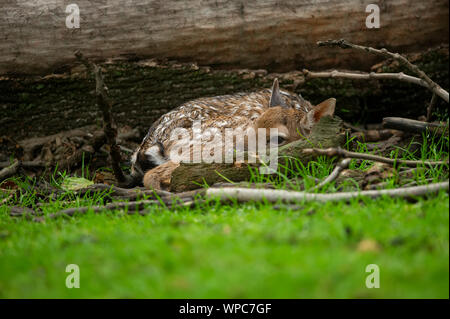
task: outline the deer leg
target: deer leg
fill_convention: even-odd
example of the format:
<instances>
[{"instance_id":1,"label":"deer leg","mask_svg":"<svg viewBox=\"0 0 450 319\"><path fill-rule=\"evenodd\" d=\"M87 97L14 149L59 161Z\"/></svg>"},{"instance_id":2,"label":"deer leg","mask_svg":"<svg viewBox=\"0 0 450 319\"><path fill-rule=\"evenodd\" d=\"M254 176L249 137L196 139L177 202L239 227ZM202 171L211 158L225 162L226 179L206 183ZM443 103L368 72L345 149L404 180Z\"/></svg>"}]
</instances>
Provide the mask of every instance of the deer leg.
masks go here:
<instances>
[{"instance_id":1,"label":"deer leg","mask_svg":"<svg viewBox=\"0 0 450 319\"><path fill-rule=\"evenodd\" d=\"M169 190L172 173L180 164L172 161L167 161L169 162L164 163L146 172L143 179L143 183L145 187L149 189L164 190Z\"/></svg>"}]
</instances>

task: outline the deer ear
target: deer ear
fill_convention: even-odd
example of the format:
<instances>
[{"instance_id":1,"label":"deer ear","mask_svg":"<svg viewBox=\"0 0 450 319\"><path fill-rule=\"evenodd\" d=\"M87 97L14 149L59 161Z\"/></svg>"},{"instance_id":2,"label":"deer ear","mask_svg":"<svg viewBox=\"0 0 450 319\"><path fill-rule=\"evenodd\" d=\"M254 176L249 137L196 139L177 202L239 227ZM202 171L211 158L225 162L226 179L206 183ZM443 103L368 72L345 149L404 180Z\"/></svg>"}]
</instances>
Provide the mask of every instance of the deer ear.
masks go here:
<instances>
[{"instance_id":1,"label":"deer ear","mask_svg":"<svg viewBox=\"0 0 450 319\"><path fill-rule=\"evenodd\" d=\"M307 117L308 123L310 127L315 124L323 117L328 115L333 117L334 113L336 104L336 99L334 98L330 98L326 100L315 106L312 110L308 112Z\"/></svg>"},{"instance_id":2,"label":"deer ear","mask_svg":"<svg viewBox=\"0 0 450 319\"><path fill-rule=\"evenodd\" d=\"M276 78L275 77L272 88L272 92L269 104L269 107L273 107L277 106L288 107L281 96L281 92L280 94L278 79Z\"/></svg>"}]
</instances>

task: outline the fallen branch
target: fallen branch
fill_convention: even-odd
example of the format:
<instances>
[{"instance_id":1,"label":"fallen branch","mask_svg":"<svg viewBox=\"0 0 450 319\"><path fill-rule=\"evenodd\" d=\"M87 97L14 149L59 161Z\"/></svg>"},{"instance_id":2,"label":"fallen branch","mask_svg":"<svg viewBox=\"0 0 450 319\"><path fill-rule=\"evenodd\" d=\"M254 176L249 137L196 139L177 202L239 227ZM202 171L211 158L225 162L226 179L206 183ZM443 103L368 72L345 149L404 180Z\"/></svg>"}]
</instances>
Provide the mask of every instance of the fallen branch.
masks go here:
<instances>
[{"instance_id":1,"label":"fallen branch","mask_svg":"<svg viewBox=\"0 0 450 319\"><path fill-rule=\"evenodd\" d=\"M89 131L95 130L95 125L90 125L88 126L74 129L47 136L41 137L34 137L22 140L17 143L24 148L25 153L32 153L38 148L43 146L43 145L53 141L56 139L61 139L69 138L77 136L78 137L90 137Z\"/></svg>"},{"instance_id":2,"label":"fallen branch","mask_svg":"<svg viewBox=\"0 0 450 319\"><path fill-rule=\"evenodd\" d=\"M104 83L101 68L94 63L85 58L80 51L76 51L75 55L80 62L83 63L90 72L94 73L96 81L96 90L97 104L102 112L103 118L104 130L109 147L110 154L114 175L120 185L128 186L132 184L133 182L131 178L123 173L120 165L121 159L120 149L116 142L117 135L117 131L113 124L112 108L112 104L106 92L107 89Z\"/></svg>"},{"instance_id":3,"label":"fallen branch","mask_svg":"<svg viewBox=\"0 0 450 319\"><path fill-rule=\"evenodd\" d=\"M381 80L390 79L402 81L415 84L430 89L430 87L428 83L422 79L413 76L407 75L402 72L396 73L377 73L373 72L367 73L347 72L335 70L331 71L323 72L312 72L304 68L303 73L305 79L314 78L343 78L355 80L372 80L370 79Z\"/></svg>"},{"instance_id":4,"label":"fallen branch","mask_svg":"<svg viewBox=\"0 0 450 319\"><path fill-rule=\"evenodd\" d=\"M317 185L310 189L309 191L313 191L319 189L335 180L340 174L344 169L348 168L349 164L350 164L351 160L350 158L345 158L338 163L335 168L330 175Z\"/></svg>"},{"instance_id":5,"label":"fallen branch","mask_svg":"<svg viewBox=\"0 0 450 319\"><path fill-rule=\"evenodd\" d=\"M375 198L383 196L388 196L394 198L400 197L405 198L435 194L443 190L449 190L449 181L445 182L430 184L422 186L383 190L374 190L336 193L330 194L320 194L280 190L251 189L243 188L209 188L206 192L206 197L211 198L215 198L219 197L222 200L236 200L239 202L259 201L266 200L272 203L280 201L287 203L292 203L304 201L309 202L325 202L347 200L363 197Z\"/></svg>"},{"instance_id":6,"label":"fallen branch","mask_svg":"<svg viewBox=\"0 0 450 319\"><path fill-rule=\"evenodd\" d=\"M448 133L449 128L448 125L444 125L435 123L430 123L409 119L397 117L387 117L383 119L382 124L384 128L388 128L411 132L418 133L426 132L427 131L438 134Z\"/></svg>"},{"instance_id":7,"label":"fallen branch","mask_svg":"<svg viewBox=\"0 0 450 319\"><path fill-rule=\"evenodd\" d=\"M73 216L76 214L84 214L91 210L96 213L106 210L122 210L126 209L130 211L139 211L143 209L149 205L157 205L160 203L156 200L140 200L142 201L124 202L116 202L112 203L102 206L94 206L78 207L65 209L56 213L50 214L47 216L50 218L56 218L62 216Z\"/></svg>"},{"instance_id":8,"label":"fallen branch","mask_svg":"<svg viewBox=\"0 0 450 319\"><path fill-rule=\"evenodd\" d=\"M10 166L3 168L0 172L0 181L1 181L17 173L17 172L19 168L20 164L18 160L15 160Z\"/></svg>"},{"instance_id":9,"label":"fallen branch","mask_svg":"<svg viewBox=\"0 0 450 319\"><path fill-rule=\"evenodd\" d=\"M47 216L52 219L63 216L73 216L76 214L84 214L90 211L97 213L107 210L127 210L128 215L136 213L143 214L142 211L146 209L149 205L169 208L173 206L188 206L190 207L196 203L194 200L197 194L202 194L203 190L197 192L188 192L175 195L165 196L155 200L144 200L124 202L115 202L100 206L90 206L69 208ZM198 204L201 201L197 201Z\"/></svg>"},{"instance_id":10,"label":"fallen branch","mask_svg":"<svg viewBox=\"0 0 450 319\"><path fill-rule=\"evenodd\" d=\"M410 62L405 57L398 53L394 53L390 52L384 48L380 49L358 45L353 44L343 39L338 40L333 40L321 41L317 42L317 46L336 46L345 49L350 48L382 56L386 58L392 58L398 61L405 66L411 71L419 76L419 78L426 82L428 89L449 103L449 93L432 80L421 70L415 65Z\"/></svg>"},{"instance_id":11,"label":"fallen branch","mask_svg":"<svg viewBox=\"0 0 450 319\"><path fill-rule=\"evenodd\" d=\"M320 155L324 155L330 157L336 156L346 158L354 158L375 161L393 165L398 165L402 164L404 165L413 167L419 165L428 165L432 166L439 165L448 164L448 160L446 161L432 161L410 160L393 159L375 155L362 153L358 153L345 150L341 148L330 148L324 149L310 148L308 149L304 149L303 152L308 155L313 155L317 156Z\"/></svg>"},{"instance_id":12,"label":"fallen branch","mask_svg":"<svg viewBox=\"0 0 450 319\"><path fill-rule=\"evenodd\" d=\"M144 196L156 198L159 197L165 197L173 195L172 193L166 191L160 190L151 190L143 188L133 188L129 189L118 187L113 185L101 184L94 184L84 188L77 191L75 195L82 196L89 192L109 192L109 195L116 197L120 197L120 199L136 200L136 199L144 197Z\"/></svg>"},{"instance_id":13,"label":"fallen branch","mask_svg":"<svg viewBox=\"0 0 450 319\"><path fill-rule=\"evenodd\" d=\"M20 217L27 216L25 217L37 216L38 214L33 210L27 207L16 206L12 206L10 209L9 214L10 216L15 217Z\"/></svg>"}]
</instances>

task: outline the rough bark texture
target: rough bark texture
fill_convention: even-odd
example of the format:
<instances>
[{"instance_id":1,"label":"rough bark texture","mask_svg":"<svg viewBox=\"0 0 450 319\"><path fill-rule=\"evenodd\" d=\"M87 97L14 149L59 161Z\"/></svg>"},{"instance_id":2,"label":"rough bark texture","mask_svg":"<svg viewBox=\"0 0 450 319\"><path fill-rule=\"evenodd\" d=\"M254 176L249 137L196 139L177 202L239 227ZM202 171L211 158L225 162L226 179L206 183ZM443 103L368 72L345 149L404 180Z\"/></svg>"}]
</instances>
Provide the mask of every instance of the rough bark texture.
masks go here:
<instances>
[{"instance_id":1,"label":"rough bark texture","mask_svg":"<svg viewBox=\"0 0 450 319\"><path fill-rule=\"evenodd\" d=\"M205 163L192 164L182 163L172 174L170 185L171 192L180 192L198 188L205 184L212 185L215 183L231 181L236 182L249 180L251 176L249 166L254 169L258 168L259 164L224 164L220 163L204 164ZM310 154L306 155L302 151L313 146L326 148L331 147L338 147L343 145L345 141L345 135L342 122L339 118L323 117L313 129L307 141L301 140L291 143L279 149L278 157L279 169L283 165L289 165L289 158L297 158L305 165L315 157Z\"/></svg>"},{"instance_id":2,"label":"rough bark texture","mask_svg":"<svg viewBox=\"0 0 450 319\"><path fill-rule=\"evenodd\" d=\"M303 84L297 84L301 71L278 74L271 73L266 75L265 70L217 70L189 64L148 60L136 61L115 60L102 64L105 83L108 87L113 106L114 117L120 126L126 125L139 129L142 138L150 126L161 115L188 100L204 96L210 96L233 93L240 91L251 91L270 86L275 76L280 77L280 86L301 94L313 103L318 103L330 97L335 97L337 101L336 113L344 120L359 123L379 123L385 116L395 116L413 118L426 114L426 108L431 98L429 91L423 87L394 80L366 81L343 79L312 79ZM83 66L75 65L64 73L52 74L45 77L0 77L0 136L6 135L17 140L25 138L53 134L66 130L93 124L101 125L101 116L95 103L95 80L92 76L86 77L86 72ZM449 86L448 63L448 47L443 47L407 56L446 90ZM406 71L394 62L387 62L376 66L375 71L395 72ZM436 111L446 114L449 105L439 99L434 107ZM318 50L330 50L323 48Z\"/></svg>"},{"instance_id":3,"label":"rough bark texture","mask_svg":"<svg viewBox=\"0 0 450 319\"><path fill-rule=\"evenodd\" d=\"M74 60L73 52L78 48L89 58L106 58L115 56L162 57L188 61L196 61L201 64L257 68L261 67L282 71L301 68L346 67L357 68L370 65L375 59L353 52L338 52L339 49L319 50L314 44L319 40L345 38L352 42L404 52L448 42L449 29L448 20L448 0L418 1L414 0L378 1L380 7L381 29L369 29L365 26L367 5L374 1L368 0L321 1L317 0L252 0L248 1L212 0L193 0L187 1L165 0L97 0L58 1L50 0L2 0L0 26L0 74L13 73L44 74ZM66 6L74 2L80 7L80 29L70 29L66 28Z\"/></svg>"}]
</instances>

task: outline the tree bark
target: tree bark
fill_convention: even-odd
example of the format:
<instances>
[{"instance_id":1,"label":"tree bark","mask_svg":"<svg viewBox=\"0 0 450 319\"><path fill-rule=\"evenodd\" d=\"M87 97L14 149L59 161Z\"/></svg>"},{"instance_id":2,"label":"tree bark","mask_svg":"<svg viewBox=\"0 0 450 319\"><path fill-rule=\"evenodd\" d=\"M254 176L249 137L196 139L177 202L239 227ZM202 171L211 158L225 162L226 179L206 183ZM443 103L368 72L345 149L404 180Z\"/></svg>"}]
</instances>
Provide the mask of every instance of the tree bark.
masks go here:
<instances>
[{"instance_id":1,"label":"tree bark","mask_svg":"<svg viewBox=\"0 0 450 319\"><path fill-rule=\"evenodd\" d=\"M264 70L220 70L208 67L200 67L194 64L170 61L140 60L138 61L115 61L101 64L104 74L104 81L109 89L108 93L114 103L113 108L114 116L119 126L128 125L140 131L139 136L144 137L152 123L162 115L186 101L205 96L212 96L242 92L249 92L270 87L275 76L280 79L280 87L300 94L312 103L317 104L328 98L333 97L337 99L336 114L347 122L372 123L381 122L382 118L388 116L404 117L413 119L425 113L431 97L429 90L418 85L396 80L357 80L338 78L311 78L299 85L297 81L303 77L302 70L285 73L268 73ZM82 65L75 65L64 73L52 74L44 77L36 76L12 76L0 77L0 136L5 135L20 140L26 138L54 134L67 130L100 123L101 115L97 107L94 94L95 80ZM441 47L408 56L435 81L448 91L448 47ZM386 61L377 65L375 72L382 70L393 73L407 71ZM448 104L441 99L437 99L433 114L447 114ZM0 140L0 154L3 148Z\"/></svg>"},{"instance_id":2,"label":"tree bark","mask_svg":"<svg viewBox=\"0 0 450 319\"><path fill-rule=\"evenodd\" d=\"M80 29L70 29L66 27L66 6L75 1L36 0L32 1L3 0L0 9L0 35L0 74L14 73L41 74L50 72L74 61L73 52L79 48L87 57L103 59L116 56L141 57L161 57L181 60L195 61L203 65L218 65L231 67L268 68L278 71L307 68L313 69L345 66L353 69L371 65L377 59L354 52L341 52L336 49L318 49L315 43L320 40L345 38L350 41L364 45L383 47L402 53L449 42L448 0L432 0L428 1L402 0L379 3L381 28L368 30L365 23L367 17L366 6L371 2L356 0L330 1L290 0L254 0L250 1L200 0L181 1L173 0L101 0L97 1L76 0L80 13Z\"/></svg>"}]
</instances>

